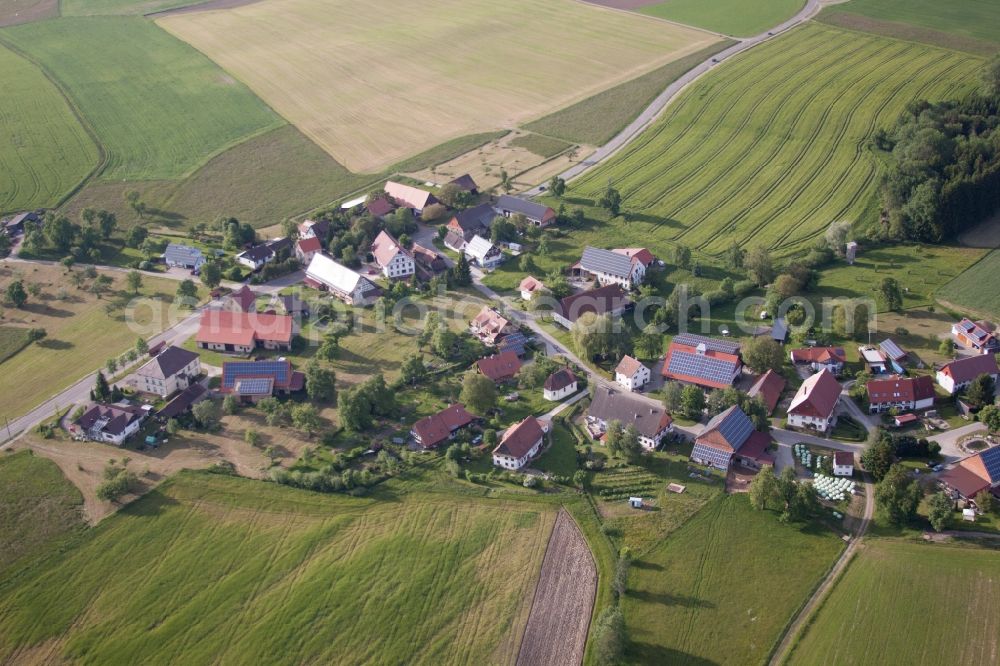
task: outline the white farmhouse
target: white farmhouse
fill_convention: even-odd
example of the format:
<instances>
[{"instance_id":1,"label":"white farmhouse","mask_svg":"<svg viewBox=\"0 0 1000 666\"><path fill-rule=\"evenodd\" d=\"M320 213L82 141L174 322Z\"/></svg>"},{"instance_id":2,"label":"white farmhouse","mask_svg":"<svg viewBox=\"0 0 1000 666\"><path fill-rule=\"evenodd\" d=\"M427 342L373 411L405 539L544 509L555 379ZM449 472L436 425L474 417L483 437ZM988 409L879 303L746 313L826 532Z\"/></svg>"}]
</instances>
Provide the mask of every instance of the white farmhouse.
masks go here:
<instances>
[{"instance_id":1,"label":"white farmhouse","mask_svg":"<svg viewBox=\"0 0 1000 666\"><path fill-rule=\"evenodd\" d=\"M651 374L649 368L631 356L625 355L615 369L615 382L629 391L637 391L650 381Z\"/></svg>"},{"instance_id":2,"label":"white farmhouse","mask_svg":"<svg viewBox=\"0 0 1000 666\"><path fill-rule=\"evenodd\" d=\"M567 368L563 368L552 373L546 380L543 387L543 395L546 400L551 401L557 401L576 393L578 385L578 381L573 372Z\"/></svg>"},{"instance_id":3,"label":"white farmhouse","mask_svg":"<svg viewBox=\"0 0 1000 666\"><path fill-rule=\"evenodd\" d=\"M377 264L385 277L392 279L405 279L415 274L415 262L412 254L400 245L398 241L383 229L372 244L371 250Z\"/></svg>"},{"instance_id":4,"label":"white farmhouse","mask_svg":"<svg viewBox=\"0 0 1000 666\"><path fill-rule=\"evenodd\" d=\"M166 397L177 391L187 388L193 379L201 374L200 358L198 354L175 346L170 346L142 366L136 373L138 390L142 392Z\"/></svg>"},{"instance_id":5,"label":"white farmhouse","mask_svg":"<svg viewBox=\"0 0 1000 666\"><path fill-rule=\"evenodd\" d=\"M532 416L530 416L519 423L508 428L497 447L493 451L493 465L511 470L518 470L525 466L541 449L546 428L541 421Z\"/></svg>"}]
</instances>

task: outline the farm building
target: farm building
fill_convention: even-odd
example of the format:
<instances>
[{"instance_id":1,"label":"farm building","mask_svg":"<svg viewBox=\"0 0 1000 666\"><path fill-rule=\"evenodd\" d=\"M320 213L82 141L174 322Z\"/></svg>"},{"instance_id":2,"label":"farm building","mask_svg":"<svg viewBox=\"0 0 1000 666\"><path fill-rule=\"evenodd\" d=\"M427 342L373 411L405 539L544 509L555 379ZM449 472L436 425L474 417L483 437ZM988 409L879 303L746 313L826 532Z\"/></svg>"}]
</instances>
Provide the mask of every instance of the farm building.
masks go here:
<instances>
[{"instance_id":1,"label":"farm building","mask_svg":"<svg viewBox=\"0 0 1000 666\"><path fill-rule=\"evenodd\" d=\"M835 375L840 375L846 362L846 351L841 347L809 347L807 348L793 349L790 353L790 358L793 364L808 364L814 371L826 370Z\"/></svg>"},{"instance_id":2,"label":"farm building","mask_svg":"<svg viewBox=\"0 0 1000 666\"><path fill-rule=\"evenodd\" d=\"M137 389L142 392L166 397L179 390L187 388L192 381L201 374L201 368L200 359L197 353L174 346L169 346L137 370L135 374L137 379Z\"/></svg>"},{"instance_id":3,"label":"farm building","mask_svg":"<svg viewBox=\"0 0 1000 666\"><path fill-rule=\"evenodd\" d=\"M41 211L30 211L16 214L10 218L3 220L2 225L3 230L10 236L14 236L24 233L26 223L32 223L40 226L44 220Z\"/></svg>"},{"instance_id":4,"label":"farm building","mask_svg":"<svg viewBox=\"0 0 1000 666\"><path fill-rule=\"evenodd\" d=\"M798 390L791 403L787 413L788 424L794 427L811 429L821 432L825 432L832 428L836 423L837 418L835 412L841 392L841 386L832 373L824 369L805 380Z\"/></svg>"},{"instance_id":5,"label":"farm building","mask_svg":"<svg viewBox=\"0 0 1000 666\"><path fill-rule=\"evenodd\" d=\"M286 394L302 390L305 384L305 378L302 372L293 371L290 362L285 359L266 360L228 361L223 363L220 392L237 396L241 401L254 402L277 393Z\"/></svg>"},{"instance_id":6,"label":"farm building","mask_svg":"<svg viewBox=\"0 0 1000 666\"><path fill-rule=\"evenodd\" d=\"M446 184L449 185L454 185L459 190L475 196L479 194L478 186L472 177L467 173L453 179Z\"/></svg>"},{"instance_id":7,"label":"farm building","mask_svg":"<svg viewBox=\"0 0 1000 666\"><path fill-rule=\"evenodd\" d=\"M419 445L426 449L434 448L453 438L458 431L470 425L475 421L476 417L468 412L462 404L455 403L437 413L419 420L412 427L410 434Z\"/></svg>"},{"instance_id":8,"label":"farm building","mask_svg":"<svg viewBox=\"0 0 1000 666\"><path fill-rule=\"evenodd\" d=\"M527 276L520 281L518 288L522 300L526 301L530 301L535 294L545 290L545 287L543 283L532 276Z\"/></svg>"},{"instance_id":9,"label":"farm building","mask_svg":"<svg viewBox=\"0 0 1000 666\"><path fill-rule=\"evenodd\" d=\"M954 394L967 386L978 376L984 374L990 375L995 381L1000 371L994 354L985 354L976 356L970 356L957 359L945 364L936 374L936 382L950 394Z\"/></svg>"},{"instance_id":10,"label":"farm building","mask_svg":"<svg viewBox=\"0 0 1000 666\"><path fill-rule=\"evenodd\" d=\"M933 406L935 397L934 380L928 375L916 377L905 377L895 376L884 379L874 379L869 381L866 387L870 413L880 413L894 408L904 410L917 410L928 409Z\"/></svg>"},{"instance_id":11,"label":"farm building","mask_svg":"<svg viewBox=\"0 0 1000 666\"><path fill-rule=\"evenodd\" d=\"M896 342L888 338L879 344L880 349L888 359L895 363L901 363L906 360L908 354Z\"/></svg>"},{"instance_id":12,"label":"farm building","mask_svg":"<svg viewBox=\"0 0 1000 666\"><path fill-rule=\"evenodd\" d=\"M70 424L69 429L71 435L93 441L104 442L122 446L127 439L137 432L147 413L144 409L128 405L112 405L101 403L96 403L91 406L77 419Z\"/></svg>"},{"instance_id":13,"label":"farm building","mask_svg":"<svg viewBox=\"0 0 1000 666\"><path fill-rule=\"evenodd\" d=\"M501 249L489 240L476 234L472 239L467 242L463 251L467 257L480 267L486 269L492 269L499 265L502 261L503 257Z\"/></svg>"},{"instance_id":14,"label":"farm building","mask_svg":"<svg viewBox=\"0 0 1000 666\"><path fill-rule=\"evenodd\" d=\"M632 289L641 284L645 276L646 266L640 261L632 259L628 256L614 251L601 249L588 246L584 249L581 259L572 269L576 275L590 276L602 285L616 284L626 289Z\"/></svg>"},{"instance_id":15,"label":"farm building","mask_svg":"<svg viewBox=\"0 0 1000 666\"><path fill-rule=\"evenodd\" d=\"M554 372L547 377L543 386L543 397L549 401L557 401L574 394L577 390L578 381L574 373L569 368L563 368Z\"/></svg>"},{"instance_id":16,"label":"farm building","mask_svg":"<svg viewBox=\"0 0 1000 666\"><path fill-rule=\"evenodd\" d=\"M419 216L425 208L438 202L437 198L428 191L396 182L392 181L388 181L384 186L384 190L394 201L398 206L412 209Z\"/></svg>"},{"instance_id":17,"label":"farm building","mask_svg":"<svg viewBox=\"0 0 1000 666\"><path fill-rule=\"evenodd\" d=\"M624 389L630 391L637 391L650 381L651 376L649 368L636 359L628 355L625 355L615 369L615 382Z\"/></svg>"},{"instance_id":18,"label":"farm building","mask_svg":"<svg viewBox=\"0 0 1000 666\"><path fill-rule=\"evenodd\" d=\"M435 251L418 244L414 243L411 250L416 264L433 275L447 270L447 264L444 258Z\"/></svg>"},{"instance_id":19,"label":"farm building","mask_svg":"<svg viewBox=\"0 0 1000 666\"><path fill-rule=\"evenodd\" d=\"M199 270L205 262L204 256L200 249L187 245L175 243L169 243L165 249L163 255L165 264L170 267L177 267L192 270Z\"/></svg>"},{"instance_id":20,"label":"farm building","mask_svg":"<svg viewBox=\"0 0 1000 666\"><path fill-rule=\"evenodd\" d=\"M850 452L836 451L833 457L833 475L841 477L852 477L854 472L854 454Z\"/></svg>"},{"instance_id":21,"label":"farm building","mask_svg":"<svg viewBox=\"0 0 1000 666\"><path fill-rule=\"evenodd\" d=\"M521 331L514 331L500 339L496 345L498 352L512 351L520 357L526 356L526 346L528 343L528 339Z\"/></svg>"},{"instance_id":22,"label":"farm building","mask_svg":"<svg viewBox=\"0 0 1000 666\"><path fill-rule=\"evenodd\" d=\"M691 334L679 334L672 339L667 351L661 375L667 379L695 385L705 389L725 388L733 385L742 372L742 362L739 355L740 345L735 342Z\"/></svg>"},{"instance_id":23,"label":"farm building","mask_svg":"<svg viewBox=\"0 0 1000 666\"><path fill-rule=\"evenodd\" d=\"M457 212L447 224L448 231L458 235L466 242L470 241L475 235L489 236L489 231L493 220L496 214L490 204L481 204L474 207Z\"/></svg>"},{"instance_id":24,"label":"farm building","mask_svg":"<svg viewBox=\"0 0 1000 666\"><path fill-rule=\"evenodd\" d=\"M981 452L967 457L961 460L939 477L939 481L952 492L953 496L972 501L978 493L985 490L990 492L995 496L1000 496L1000 447L993 447Z\"/></svg>"},{"instance_id":25,"label":"farm building","mask_svg":"<svg viewBox=\"0 0 1000 666\"><path fill-rule=\"evenodd\" d=\"M192 408L194 404L210 397L209 391L202 383L193 383L179 393L173 398L156 414L156 418L161 421L166 421L172 418L175 418L187 412Z\"/></svg>"},{"instance_id":26,"label":"farm building","mask_svg":"<svg viewBox=\"0 0 1000 666\"><path fill-rule=\"evenodd\" d=\"M380 196L370 201L364 205L369 214L376 218L381 219L394 212L397 208L394 202L387 196Z\"/></svg>"},{"instance_id":27,"label":"farm building","mask_svg":"<svg viewBox=\"0 0 1000 666\"><path fill-rule=\"evenodd\" d=\"M517 330L513 324L496 310L489 306L483 306L479 313L469 323L471 334L485 344L491 346L495 346L501 338Z\"/></svg>"},{"instance_id":28,"label":"farm building","mask_svg":"<svg viewBox=\"0 0 1000 666\"><path fill-rule=\"evenodd\" d=\"M383 276L390 279L405 279L415 274L415 262L411 253L407 250L390 234L382 230L371 245L371 251L376 263L382 271Z\"/></svg>"},{"instance_id":29,"label":"farm building","mask_svg":"<svg viewBox=\"0 0 1000 666\"><path fill-rule=\"evenodd\" d=\"M889 364L886 357L879 349L868 346L863 346L858 348L859 354L866 367L867 371L873 374L883 374L889 371Z\"/></svg>"},{"instance_id":30,"label":"farm building","mask_svg":"<svg viewBox=\"0 0 1000 666\"><path fill-rule=\"evenodd\" d=\"M609 285L565 297L559 301L558 308L553 311L552 315L554 321L567 329L571 328L579 317L587 313L592 313L598 315L608 314L614 316L620 316L631 304L627 294L619 285Z\"/></svg>"},{"instance_id":31,"label":"farm building","mask_svg":"<svg viewBox=\"0 0 1000 666\"><path fill-rule=\"evenodd\" d=\"M752 398L758 398L766 405L768 415L773 413L777 405L786 386L786 382L785 378L773 370L769 370L760 376L748 392L748 396Z\"/></svg>"},{"instance_id":32,"label":"farm building","mask_svg":"<svg viewBox=\"0 0 1000 666\"><path fill-rule=\"evenodd\" d=\"M196 335L196 343L199 348L226 353L249 353L259 346L270 350L290 350L293 336L297 333L297 327L293 318L285 315L254 313L242 313L226 311L206 311L202 313L199 329Z\"/></svg>"},{"instance_id":33,"label":"farm building","mask_svg":"<svg viewBox=\"0 0 1000 666\"><path fill-rule=\"evenodd\" d=\"M330 222L326 220L312 221L314 220L306 220L298 225L298 239L317 238L321 243L325 245L330 228Z\"/></svg>"},{"instance_id":34,"label":"farm building","mask_svg":"<svg viewBox=\"0 0 1000 666\"><path fill-rule=\"evenodd\" d=\"M523 216L530 224L540 227L545 227L553 223L556 219L556 212L550 207L510 195L501 195L493 208L496 214L509 218L518 215Z\"/></svg>"},{"instance_id":35,"label":"farm building","mask_svg":"<svg viewBox=\"0 0 1000 666\"><path fill-rule=\"evenodd\" d=\"M477 368L482 374L496 383L511 380L516 376L522 365L518 355L513 351L506 351L491 356L480 359L476 362Z\"/></svg>"},{"instance_id":36,"label":"farm building","mask_svg":"<svg viewBox=\"0 0 1000 666\"><path fill-rule=\"evenodd\" d=\"M697 436L690 458L693 463L727 471L732 463L755 469L774 464L774 456L767 450L772 440L770 436L755 429L751 420L738 406L734 405L711 419L702 432Z\"/></svg>"},{"instance_id":37,"label":"farm building","mask_svg":"<svg viewBox=\"0 0 1000 666\"><path fill-rule=\"evenodd\" d=\"M248 285L244 285L239 289L232 292L224 299L222 309L233 312L240 312L245 313L252 312L256 312L256 303L257 295Z\"/></svg>"},{"instance_id":38,"label":"farm building","mask_svg":"<svg viewBox=\"0 0 1000 666\"><path fill-rule=\"evenodd\" d=\"M1000 342L992 325L984 321L974 322L964 317L960 322L952 325L951 332L954 341L962 348L981 354L988 354L1000 352Z\"/></svg>"},{"instance_id":39,"label":"farm building","mask_svg":"<svg viewBox=\"0 0 1000 666\"><path fill-rule=\"evenodd\" d=\"M788 327L784 318L780 317L776 317L770 331L770 338L782 344L786 341L788 334Z\"/></svg>"},{"instance_id":40,"label":"farm building","mask_svg":"<svg viewBox=\"0 0 1000 666\"><path fill-rule=\"evenodd\" d=\"M376 299L381 294L381 290L372 282L358 273L338 263L326 255L321 253L315 255L306 270L305 283L313 287L326 290L339 299L349 305L365 306Z\"/></svg>"},{"instance_id":41,"label":"farm building","mask_svg":"<svg viewBox=\"0 0 1000 666\"><path fill-rule=\"evenodd\" d=\"M541 449L547 427L535 417L529 416L517 424L510 427L505 432L499 443L493 451L493 465L511 470L518 470L525 466Z\"/></svg>"},{"instance_id":42,"label":"farm building","mask_svg":"<svg viewBox=\"0 0 1000 666\"><path fill-rule=\"evenodd\" d=\"M296 243L295 250L295 255L299 262L304 266L308 266L314 256L322 251L322 243L320 239L312 235L311 237L299 239Z\"/></svg>"},{"instance_id":43,"label":"farm building","mask_svg":"<svg viewBox=\"0 0 1000 666\"><path fill-rule=\"evenodd\" d=\"M596 438L602 437L610 422L619 421L623 427L634 426L638 432L641 445L646 449L654 449L660 446L663 438L672 428L672 418L661 405L606 386L597 386L586 417L590 434Z\"/></svg>"}]
</instances>

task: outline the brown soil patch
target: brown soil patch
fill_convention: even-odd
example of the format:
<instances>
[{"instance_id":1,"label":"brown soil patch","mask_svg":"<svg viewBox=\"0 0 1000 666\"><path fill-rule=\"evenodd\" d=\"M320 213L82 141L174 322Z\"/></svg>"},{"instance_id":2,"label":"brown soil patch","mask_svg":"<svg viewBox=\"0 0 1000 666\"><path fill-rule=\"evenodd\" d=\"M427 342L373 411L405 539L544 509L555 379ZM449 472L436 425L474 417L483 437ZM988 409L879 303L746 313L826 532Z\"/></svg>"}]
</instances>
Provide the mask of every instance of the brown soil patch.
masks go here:
<instances>
[{"instance_id":1,"label":"brown soil patch","mask_svg":"<svg viewBox=\"0 0 1000 666\"><path fill-rule=\"evenodd\" d=\"M516 663L521 666L545 664L578 664L582 663L596 593L597 579L596 565L585 539L575 522L565 510L560 510L548 544L528 621Z\"/></svg>"},{"instance_id":2,"label":"brown soil patch","mask_svg":"<svg viewBox=\"0 0 1000 666\"><path fill-rule=\"evenodd\" d=\"M22 24L58 16L59 10L59 0L4 0L0 5L0 27Z\"/></svg>"}]
</instances>

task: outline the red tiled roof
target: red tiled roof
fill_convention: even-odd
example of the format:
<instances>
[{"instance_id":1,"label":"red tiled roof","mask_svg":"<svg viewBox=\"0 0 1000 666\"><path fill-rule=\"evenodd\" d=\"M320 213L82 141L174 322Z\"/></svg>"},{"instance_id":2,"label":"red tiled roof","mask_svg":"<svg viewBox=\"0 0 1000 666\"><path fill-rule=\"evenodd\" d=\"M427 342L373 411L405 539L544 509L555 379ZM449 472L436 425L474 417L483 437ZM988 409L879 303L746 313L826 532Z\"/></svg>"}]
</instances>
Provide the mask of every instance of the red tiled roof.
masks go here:
<instances>
[{"instance_id":1,"label":"red tiled roof","mask_svg":"<svg viewBox=\"0 0 1000 666\"><path fill-rule=\"evenodd\" d=\"M836 451L834 454L834 465L839 466L854 466L854 456L852 452Z\"/></svg>"},{"instance_id":2,"label":"red tiled roof","mask_svg":"<svg viewBox=\"0 0 1000 666\"><path fill-rule=\"evenodd\" d=\"M270 341L290 345L292 337L292 318L284 315L222 311L213 310L203 312L196 341L201 343L224 344L246 346L253 346L256 341Z\"/></svg>"},{"instance_id":3,"label":"red tiled roof","mask_svg":"<svg viewBox=\"0 0 1000 666\"><path fill-rule=\"evenodd\" d=\"M384 187L384 191L390 195L396 202L397 204L421 210L429 205L437 202L437 200L430 192L417 188L396 182L388 181Z\"/></svg>"},{"instance_id":4,"label":"red tiled roof","mask_svg":"<svg viewBox=\"0 0 1000 666\"><path fill-rule=\"evenodd\" d=\"M318 252L322 250L322 244L319 238L315 236L311 236L311 237L298 240L297 244L300 252L306 254Z\"/></svg>"},{"instance_id":5,"label":"red tiled roof","mask_svg":"<svg viewBox=\"0 0 1000 666\"><path fill-rule=\"evenodd\" d=\"M823 369L810 377L803 382L792 401L788 411L789 414L827 419L832 415L841 393L841 386L834 376L827 370Z\"/></svg>"},{"instance_id":6,"label":"red tiled roof","mask_svg":"<svg viewBox=\"0 0 1000 666\"><path fill-rule=\"evenodd\" d=\"M941 368L941 372L951 377L957 383L964 383L972 380L982 374L995 374L999 372L995 354L984 354L975 356L969 356L951 361Z\"/></svg>"},{"instance_id":7,"label":"red tiled roof","mask_svg":"<svg viewBox=\"0 0 1000 666\"><path fill-rule=\"evenodd\" d=\"M773 455L767 450L773 439L766 433L754 430L740 448L737 452L738 456L754 460L759 464L768 464L773 465L775 460Z\"/></svg>"},{"instance_id":8,"label":"red tiled roof","mask_svg":"<svg viewBox=\"0 0 1000 666\"><path fill-rule=\"evenodd\" d=\"M510 325L510 322L488 305L483 307L470 324L473 331L483 342L495 343L498 338L503 334L505 329Z\"/></svg>"},{"instance_id":9,"label":"red tiled roof","mask_svg":"<svg viewBox=\"0 0 1000 666\"><path fill-rule=\"evenodd\" d=\"M519 459L526 455L537 442L542 438L544 433L537 419L533 416L529 416L519 423L508 428L500 442L493 452L503 455L507 455Z\"/></svg>"},{"instance_id":10,"label":"red tiled roof","mask_svg":"<svg viewBox=\"0 0 1000 666\"><path fill-rule=\"evenodd\" d=\"M795 363L811 363L813 362L826 364L833 362L846 363L846 354L843 348L837 347L812 347L806 348L795 349L791 351L791 360Z\"/></svg>"},{"instance_id":11,"label":"red tiled roof","mask_svg":"<svg viewBox=\"0 0 1000 666\"><path fill-rule=\"evenodd\" d=\"M456 403L437 413L417 421L412 428L418 437L421 445L425 448L432 448L449 438L454 431L471 424L475 420L474 416L466 411L464 405Z\"/></svg>"},{"instance_id":12,"label":"red tiled roof","mask_svg":"<svg viewBox=\"0 0 1000 666\"><path fill-rule=\"evenodd\" d=\"M549 375L544 384L544 390L555 391L561 390L573 384L577 379L572 371L567 368L562 368Z\"/></svg>"},{"instance_id":13,"label":"red tiled roof","mask_svg":"<svg viewBox=\"0 0 1000 666\"><path fill-rule=\"evenodd\" d=\"M634 376L643 366L641 362L634 358L628 355L625 355L615 369L615 374L622 374L630 378Z\"/></svg>"},{"instance_id":14,"label":"red tiled roof","mask_svg":"<svg viewBox=\"0 0 1000 666\"><path fill-rule=\"evenodd\" d=\"M944 472L939 478L944 484L956 490L965 498L972 498L979 492L989 488L991 484L988 479L978 473L965 464L965 459L951 469Z\"/></svg>"},{"instance_id":15,"label":"red tiled roof","mask_svg":"<svg viewBox=\"0 0 1000 666\"><path fill-rule=\"evenodd\" d=\"M570 322L574 322L585 313L594 313L598 315L610 312L624 308L629 302L628 296L618 284L612 284L562 298L560 302L560 309L562 316Z\"/></svg>"},{"instance_id":16,"label":"red tiled roof","mask_svg":"<svg viewBox=\"0 0 1000 666\"><path fill-rule=\"evenodd\" d=\"M630 258L634 264L634 262L638 262L645 266L649 266L654 260L653 254L646 248L618 248L611 251L615 253L624 255Z\"/></svg>"},{"instance_id":17,"label":"red tiled roof","mask_svg":"<svg viewBox=\"0 0 1000 666\"><path fill-rule=\"evenodd\" d=\"M495 382L514 377L521 367L521 363L517 355L514 351L506 351L499 354L480 359L477 362L478 369L482 374Z\"/></svg>"},{"instance_id":18,"label":"red tiled roof","mask_svg":"<svg viewBox=\"0 0 1000 666\"><path fill-rule=\"evenodd\" d=\"M405 249L390 234L383 230L379 234L373 242L371 248L374 257L377 263L381 267L385 267L400 253L408 255Z\"/></svg>"},{"instance_id":19,"label":"red tiled roof","mask_svg":"<svg viewBox=\"0 0 1000 666\"><path fill-rule=\"evenodd\" d=\"M935 397L934 380L928 375L905 378L897 376L884 379L874 379L869 381L866 386L869 404L878 404L894 402L913 402Z\"/></svg>"},{"instance_id":20,"label":"red tiled roof","mask_svg":"<svg viewBox=\"0 0 1000 666\"><path fill-rule=\"evenodd\" d=\"M755 383L748 392L749 397L755 397L760 396L768 410L768 414L773 412L786 386L786 381L784 377L772 370L767 370Z\"/></svg>"},{"instance_id":21,"label":"red tiled roof","mask_svg":"<svg viewBox=\"0 0 1000 666\"><path fill-rule=\"evenodd\" d=\"M366 204L366 208L370 214L376 217L381 217L392 212L397 207L386 197L379 197Z\"/></svg>"},{"instance_id":22,"label":"red tiled roof","mask_svg":"<svg viewBox=\"0 0 1000 666\"><path fill-rule=\"evenodd\" d=\"M519 284L518 290L523 292L524 291L533 292L544 288L543 283L532 276L526 276Z\"/></svg>"},{"instance_id":23,"label":"red tiled roof","mask_svg":"<svg viewBox=\"0 0 1000 666\"><path fill-rule=\"evenodd\" d=\"M894 417L894 422L898 425L915 422L919 420L917 415L910 413L906 413Z\"/></svg>"}]
</instances>

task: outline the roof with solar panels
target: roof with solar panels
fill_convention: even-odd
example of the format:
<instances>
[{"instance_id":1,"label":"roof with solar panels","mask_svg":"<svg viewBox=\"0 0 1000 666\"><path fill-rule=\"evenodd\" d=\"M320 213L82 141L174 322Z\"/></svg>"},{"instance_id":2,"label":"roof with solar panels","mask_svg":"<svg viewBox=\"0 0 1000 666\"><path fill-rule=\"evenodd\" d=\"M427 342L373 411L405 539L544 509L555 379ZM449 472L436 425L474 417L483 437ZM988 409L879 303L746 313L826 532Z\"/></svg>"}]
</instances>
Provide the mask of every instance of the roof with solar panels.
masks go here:
<instances>
[{"instance_id":1,"label":"roof with solar panels","mask_svg":"<svg viewBox=\"0 0 1000 666\"><path fill-rule=\"evenodd\" d=\"M741 370L742 364L739 354L740 346L736 342L711 338L692 334L680 334L673 338L667 351L663 367L662 374L665 378L698 385L707 388L723 388L731 386Z\"/></svg>"},{"instance_id":2,"label":"roof with solar panels","mask_svg":"<svg viewBox=\"0 0 1000 666\"><path fill-rule=\"evenodd\" d=\"M275 389L283 391L298 391L304 386L304 377L301 373L293 371L290 362L285 359L269 359L263 360L229 361L223 363L223 373L220 392L248 396L271 395Z\"/></svg>"},{"instance_id":3,"label":"roof with solar panels","mask_svg":"<svg viewBox=\"0 0 1000 666\"><path fill-rule=\"evenodd\" d=\"M727 469L734 453L743 458L750 458L762 464L773 464L773 456L766 451L772 439L767 434L756 430L752 421L740 407L734 405L711 419L704 430L698 436L691 454L692 459L720 469Z\"/></svg>"},{"instance_id":4,"label":"roof with solar panels","mask_svg":"<svg viewBox=\"0 0 1000 666\"><path fill-rule=\"evenodd\" d=\"M978 492L1000 486L1000 447L992 447L958 462L953 468L946 471L940 476L940 481L959 492L963 496L967 498L974 497Z\"/></svg>"}]
</instances>

